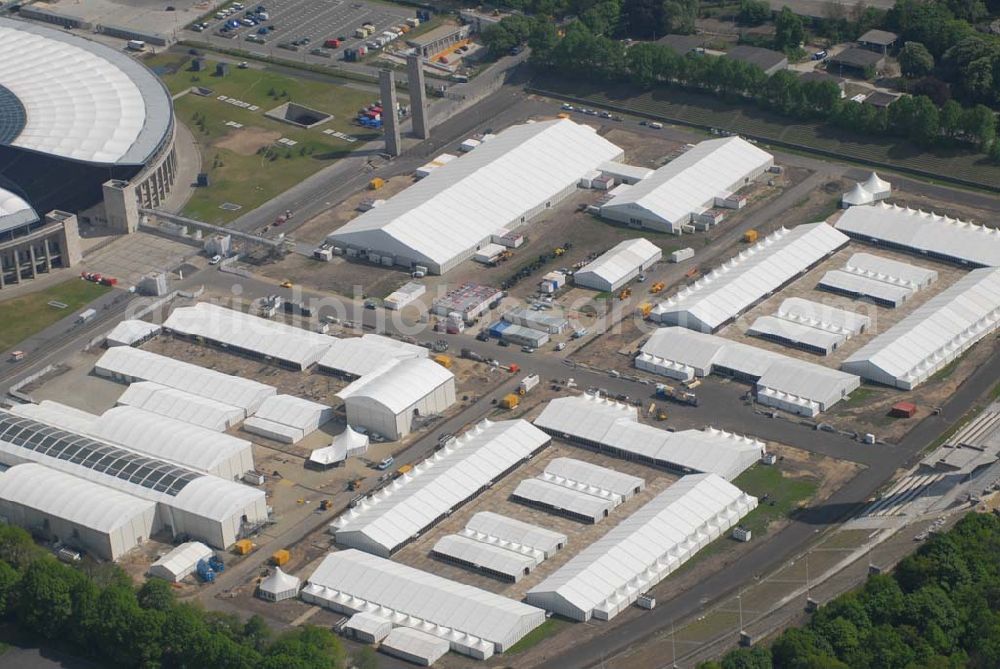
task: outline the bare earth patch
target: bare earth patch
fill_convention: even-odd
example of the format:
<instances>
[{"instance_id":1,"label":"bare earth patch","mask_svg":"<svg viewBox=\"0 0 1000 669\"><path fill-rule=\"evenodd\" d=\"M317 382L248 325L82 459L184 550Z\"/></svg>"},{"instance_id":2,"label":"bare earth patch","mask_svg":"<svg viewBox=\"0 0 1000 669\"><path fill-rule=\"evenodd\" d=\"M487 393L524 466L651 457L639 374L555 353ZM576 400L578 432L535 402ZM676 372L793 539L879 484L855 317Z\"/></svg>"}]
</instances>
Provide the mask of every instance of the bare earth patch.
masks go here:
<instances>
[{"instance_id":1,"label":"bare earth patch","mask_svg":"<svg viewBox=\"0 0 1000 669\"><path fill-rule=\"evenodd\" d=\"M253 155L261 148L272 144L281 137L281 133L254 127L245 127L233 131L214 143L215 147L232 151L240 155Z\"/></svg>"}]
</instances>

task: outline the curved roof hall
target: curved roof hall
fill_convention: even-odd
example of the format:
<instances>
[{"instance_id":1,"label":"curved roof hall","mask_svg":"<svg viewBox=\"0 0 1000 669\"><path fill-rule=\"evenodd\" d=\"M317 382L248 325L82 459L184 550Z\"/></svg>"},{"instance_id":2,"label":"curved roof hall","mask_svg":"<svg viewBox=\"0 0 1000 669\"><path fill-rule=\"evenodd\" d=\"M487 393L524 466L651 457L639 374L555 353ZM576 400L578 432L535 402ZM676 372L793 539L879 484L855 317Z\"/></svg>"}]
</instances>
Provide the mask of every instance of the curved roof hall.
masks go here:
<instances>
[{"instance_id":1,"label":"curved roof hall","mask_svg":"<svg viewBox=\"0 0 1000 669\"><path fill-rule=\"evenodd\" d=\"M156 152L171 129L171 99L165 88L149 70L126 54L73 35L19 21L0 19L0 100L0 144L89 163L132 165L144 164Z\"/></svg>"},{"instance_id":2,"label":"curved roof hall","mask_svg":"<svg viewBox=\"0 0 1000 669\"><path fill-rule=\"evenodd\" d=\"M40 219L30 204L20 196L10 191L0 188L0 233L13 228L35 222Z\"/></svg>"}]
</instances>

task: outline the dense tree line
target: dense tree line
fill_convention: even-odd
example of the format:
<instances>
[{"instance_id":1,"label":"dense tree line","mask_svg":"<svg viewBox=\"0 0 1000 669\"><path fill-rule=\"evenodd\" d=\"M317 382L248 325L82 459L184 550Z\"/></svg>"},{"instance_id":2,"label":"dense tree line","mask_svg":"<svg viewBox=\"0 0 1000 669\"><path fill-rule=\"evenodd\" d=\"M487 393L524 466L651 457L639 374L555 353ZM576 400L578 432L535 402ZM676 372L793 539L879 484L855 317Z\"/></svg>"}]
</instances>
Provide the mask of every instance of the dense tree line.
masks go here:
<instances>
[{"instance_id":1,"label":"dense tree line","mask_svg":"<svg viewBox=\"0 0 1000 669\"><path fill-rule=\"evenodd\" d=\"M703 665L703 669L959 669L994 669L1000 666L1000 544L1000 518L991 514L969 514L947 533L932 538L913 555L905 558L891 575L871 576L861 590L840 596L817 611L805 627L784 631L770 647L737 650L719 661Z\"/></svg>"},{"instance_id":2,"label":"dense tree line","mask_svg":"<svg viewBox=\"0 0 1000 669\"><path fill-rule=\"evenodd\" d=\"M160 579L151 579L136 590L128 576L115 565L68 566L56 560L49 552L37 547L25 530L0 524L0 620L42 643L56 644L76 654L94 659L103 666L122 668L167 669L343 669L348 661L340 641L328 630L307 626L275 636L258 615L244 622L236 616L206 611L194 605L177 602L170 584ZM371 666L368 656L355 658L356 664Z\"/></svg>"}]
</instances>

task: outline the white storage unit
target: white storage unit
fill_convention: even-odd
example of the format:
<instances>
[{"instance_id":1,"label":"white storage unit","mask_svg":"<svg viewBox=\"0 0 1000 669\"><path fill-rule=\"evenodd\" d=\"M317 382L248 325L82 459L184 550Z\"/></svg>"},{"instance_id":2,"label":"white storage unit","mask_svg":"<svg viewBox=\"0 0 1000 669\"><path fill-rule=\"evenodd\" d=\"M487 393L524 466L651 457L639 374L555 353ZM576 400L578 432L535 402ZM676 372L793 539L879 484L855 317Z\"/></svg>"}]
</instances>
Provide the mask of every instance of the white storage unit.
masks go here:
<instances>
[{"instance_id":1,"label":"white storage unit","mask_svg":"<svg viewBox=\"0 0 1000 669\"><path fill-rule=\"evenodd\" d=\"M714 332L730 322L757 303L803 274L820 261L847 245L849 238L824 223L815 223L798 226L790 230L783 227L740 253L667 300L655 306L650 315L651 320L667 325L678 325L703 332Z\"/></svg>"},{"instance_id":2,"label":"white storage unit","mask_svg":"<svg viewBox=\"0 0 1000 669\"><path fill-rule=\"evenodd\" d=\"M342 628L344 634L360 642L372 644L381 642L394 629L391 621L376 614L363 611L352 615Z\"/></svg>"},{"instance_id":3,"label":"white storage unit","mask_svg":"<svg viewBox=\"0 0 1000 669\"><path fill-rule=\"evenodd\" d=\"M526 594L526 602L575 620L586 621L593 617L606 620L614 617L711 542L723 535L743 517L757 506L757 500L714 474L697 474L683 477L585 549Z\"/></svg>"},{"instance_id":4,"label":"white storage unit","mask_svg":"<svg viewBox=\"0 0 1000 669\"><path fill-rule=\"evenodd\" d=\"M489 511L484 511L473 514L460 534L471 539L485 543L496 545L535 557L539 563L552 556L569 542L566 535Z\"/></svg>"},{"instance_id":5,"label":"white storage unit","mask_svg":"<svg viewBox=\"0 0 1000 669\"><path fill-rule=\"evenodd\" d=\"M455 377L449 370L427 358L388 361L382 368L365 375L338 392L337 396L345 401L348 424L355 428L362 427L371 432L376 432L391 440L399 439L411 432L415 418L429 416L442 413L455 402Z\"/></svg>"},{"instance_id":6,"label":"white storage unit","mask_svg":"<svg viewBox=\"0 0 1000 669\"><path fill-rule=\"evenodd\" d=\"M511 469L548 444L550 438L525 420L493 422L484 421L448 444L376 494L364 500L335 520L331 527L339 544L387 557L445 515L476 495Z\"/></svg>"},{"instance_id":7,"label":"white storage unit","mask_svg":"<svg viewBox=\"0 0 1000 669\"><path fill-rule=\"evenodd\" d=\"M105 341L106 347L125 346L135 346L147 341L158 335L162 330L161 326L144 321L130 319L118 323L108 334Z\"/></svg>"},{"instance_id":8,"label":"white storage unit","mask_svg":"<svg viewBox=\"0 0 1000 669\"><path fill-rule=\"evenodd\" d=\"M316 467L325 468L344 461L349 457L357 456L367 452L369 441L368 436L360 434L349 426L346 426L344 431L335 436L330 446L313 450L307 462Z\"/></svg>"},{"instance_id":9,"label":"white storage unit","mask_svg":"<svg viewBox=\"0 0 1000 669\"><path fill-rule=\"evenodd\" d=\"M970 272L950 287L932 298L850 356L842 365L842 369L874 382L910 390L924 382L939 370L955 360L976 343L994 333L1000 325L1000 268L981 268Z\"/></svg>"},{"instance_id":10,"label":"white storage unit","mask_svg":"<svg viewBox=\"0 0 1000 669\"><path fill-rule=\"evenodd\" d=\"M238 424L245 416L242 408L152 382L143 381L129 385L116 402L120 405L127 405L153 413L215 431L222 432Z\"/></svg>"},{"instance_id":11,"label":"white storage unit","mask_svg":"<svg viewBox=\"0 0 1000 669\"><path fill-rule=\"evenodd\" d=\"M573 279L576 285L601 291L617 291L661 259L662 250L644 237L623 241L575 273Z\"/></svg>"},{"instance_id":12,"label":"white storage unit","mask_svg":"<svg viewBox=\"0 0 1000 669\"><path fill-rule=\"evenodd\" d=\"M697 215L712 207L717 196L727 197L739 190L767 171L773 164L773 156L737 136L704 141L662 167L601 206L601 216L624 224L677 234Z\"/></svg>"},{"instance_id":13,"label":"white storage unit","mask_svg":"<svg viewBox=\"0 0 1000 669\"><path fill-rule=\"evenodd\" d=\"M196 395L220 401L243 409L246 415L250 415L267 397L276 393L276 388L258 382L229 375L132 347L115 347L105 352L94 366L94 373L124 383L131 383L139 381L151 381Z\"/></svg>"},{"instance_id":14,"label":"white storage unit","mask_svg":"<svg viewBox=\"0 0 1000 669\"><path fill-rule=\"evenodd\" d=\"M428 357L428 350L420 346L403 342L384 335L372 334L365 334L360 337L333 339L331 348L319 361L318 366L320 370L350 378L357 378L385 367L387 361Z\"/></svg>"},{"instance_id":15,"label":"white storage unit","mask_svg":"<svg viewBox=\"0 0 1000 669\"><path fill-rule=\"evenodd\" d=\"M423 284L419 284L414 282L409 282L387 296L383 301L383 305L386 309L393 310L399 310L413 302L426 293L426 288Z\"/></svg>"},{"instance_id":16,"label":"white storage unit","mask_svg":"<svg viewBox=\"0 0 1000 669\"><path fill-rule=\"evenodd\" d=\"M252 444L248 441L129 406L119 406L106 411L96 422L89 434L97 438L126 447L138 452L180 464L195 470L230 480L240 479L245 472L254 470Z\"/></svg>"},{"instance_id":17,"label":"white storage unit","mask_svg":"<svg viewBox=\"0 0 1000 669\"><path fill-rule=\"evenodd\" d=\"M382 642L379 649L384 652L421 666L430 666L448 652L451 644L447 640L415 629L403 627L393 629Z\"/></svg>"},{"instance_id":18,"label":"white storage unit","mask_svg":"<svg viewBox=\"0 0 1000 669\"><path fill-rule=\"evenodd\" d=\"M905 250L932 258L974 267L1000 267L1000 229L981 226L949 217L881 202L868 207L853 207L847 210L835 224L837 229L853 238L880 246Z\"/></svg>"},{"instance_id":19,"label":"white storage unit","mask_svg":"<svg viewBox=\"0 0 1000 669\"><path fill-rule=\"evenodd\" d=\"M480 263L487 264L496 260L507 249L502 245L493 243L489 243L484 245L476 251L472 259Z\"/></svg>"},{"instance_id":20,"label":"white storage unit","mask_svg":"<svg viewBox=\"0 0 1000 669\"><path fill-rule=\"evenodd\" d=\"M14 465L0 475L0 516L5 522L31 530L38 528L49 538L89 552L102 559L114 561L145 541L154 530L155 504L127 493L108 489L96 483L34 463Z\"/></svg>"},{"instance_id":21,"label":"white storage unit","mask_svg":"<svg viewBox=\"0 0 1000 669\"><path fill-rule=\"evenodd\" d=\"M608 468L572 458L561 457L554 459L547 463L542 474L539 478L584 492L614 499L619 504L630 499L645 488L645 479L630 475Z\"/></svg>"},{"instance_id":22,"label":"white storage unit","mask_svg":"<svg viewBox=\"0 0 1000 669\"><path fill-rule=\"evenodd\" d=\"M534 557L520 552L509 550L501 546L480 542L461 535L452 534L441 537L432 548L432 555L443 560L478 570L504 581L516 583L539 563Z\"/></svg>"},{"instance_id":23,"label":"white storage unit","mask_svg":"<svg viewBox=\"0 0 1000 669\"><path fill-rule=\"evenodd\" d=\"M353 549L330 553L311 576L300 594L303 600L341 613L374 612L400 625L424 631L448 642L452 650L479 659L487 659L497 652L503 652L545 621L545 613L542 609Z\"/></svg>"},{"instance_id":24,"label":"white storage unit","mask_svg":"<svg viewBox=\"0 0 1000 669\"><path fill-rule=\"evenodd\" d=\"M317 362L330 347L333 339L325 335L205 302L199 302L193 306L174 309L163 325L165 330L194 339L206 340L229 350L255 358L276 362L297 370L305 370Z\"/></svg>"},{"instance_id":25,"label":"white storage unit","mask_svg":"<svg viewBox=\"0 0 1000 669\"><path fill-rule=\"evenodd\" d=\"M0 410L0 464L11 466L27 462L33 462L157 504L154 531L165 530L173 536L184 535L218 548L229 548L244 531L252 530L268 519L265 492L211 475L206 475L171 462L54 427ZM136 350L120 348L111 350Z\"/></svg>"},{"instance_id":26,"label":"white storage unit","mask_svg":"<svg viewBox=\"0 0 1000 669\"><path fill-rule=\"evenodd\" d=\"M669 259L670 263L679 263L694 257L695 253L693 248L688 247L671 252Z\"/></svg>"},{"instance_id":27,"label":"white storage unit","mask_svg":"<svg viewBox=\"0 0 1000 669\"><path fill-rule=\"evenodd\" d=\"M421 264L433 273L443 274L467 259L498 230L517 228L575 191L579 179L604 161L619 157L623 151L597 134L593 128L564 119L512 126L462 158L435 169L421 181L391 198L385 204L350 221L328 236L330 243L363 252L374 251L394 258L396 264L410 267Z\"/></svg>"},{"instance_id":28,"label":"white storage unit","mask_svg":"<svg viewBox=\"0 0 1000 669\"><path fill-rule=\"evenodd\" d=\"M283 572L277 565L268 576L258 584L256 595L262 599L272 602L279 602L297 597L301 586L301 580L296 576Z\"/></svg>"},{"instance_id":29,"label":"white storage unit","mask_svg":"<svg viewBox=\"0 0 1000 669\"><path fill-rule=\"evenodd\" d=\"M202 560L207 560L214 555L213 550L203 543L194 541L184 543L176 547L153 563L148 570L148 575L173 582L179 582L196 571L198 563Z\"/></svg>"},{"instance_id":30,"label":"white storage unit","mask_svg":"<svg viewBox=\"0 0 1000 669\"><path fill-rule=\"evenodd\" d=\"M534 421L535 425L548 433L630 460L634 460L684 473L711 472L731 480L758 461L765 451L765 444L759 440L711 428L702 431L688 430L670 432L639 423L637 408L588 394L578 396L558 398L551 401Z\"/></svg>"},{"instance_id":31,"label":"white storage unit","mask_svg":"<svg viewBox=\"0 0 1000 669\"><path fill-rule=\"evenodd\" d=\"M596 524L607 518L611 511L617 504L612 497L592 495L570 487L560 485L551 481L538 478L530 478L520 482L510 496L511 500L535 507L585 523Z\"/></svg>"},{"instance_id":32,"label":"white storage unit","mask_svg":"<svg viewBox=\"0 0 1000 669\"><path fill-rule=\"evenodd\" d=\"M607 161L598 166L598 169L602 175L613 177L617 182L632 185L654 174L654 170L647 168L625 164L620 162L612 161Z\"/></svg>"},{"instance_id":33,"label":"white storage unit","mask_svg":"<svg viewBox=\"0 0 1000 669\"><path fill-rule=\"evenodd\" d=\"M558 334L569 328L569 321L564 317L545 311L535 311L530 309L522 308L503 313L502 317L504 321L550 334Z\"/></svg>"},{"instance_id":34,"label":"white storage unit","mask_svg":"<svg viewBox=\"0 0 1000 669\"><path fill-rule=\"evenodd\" d=\"M291 438L287 443L296 443L333 418L334 411L331 407L291 395L279 394L267 398L260 406L251 418L247 419L243 426L246 431L267 436L274 434L283 436L282 441Z\"/></svg>"},{"instance_id":35,"label":"white storage unit","mask_svg":"<svg viewBox=\"0 0 1000 669\"><path fill-rule=\"evenodd\" d=\"M86 433L90 432L98 419L98 416L52 400L44 400L38 404L15 404L10 409L11 413L18 416L32 419L70 431L80 433Z\"/></svg>"},{"instance_id":36,"label":"white storage unit","mask_svg":"<svg viewBox=\"0 0 1000 669\"><path fill-rule=\"evenodd\" d=\"M860 386L860 377L813 363L744 344L713 335L696 332L679 327L667 327L656 330L643 346L635 361L636 368L653 373L684 380L716 373L755 384L757 402L801 415L814 416L827 410Z\"/></svg>"}]
</instances>

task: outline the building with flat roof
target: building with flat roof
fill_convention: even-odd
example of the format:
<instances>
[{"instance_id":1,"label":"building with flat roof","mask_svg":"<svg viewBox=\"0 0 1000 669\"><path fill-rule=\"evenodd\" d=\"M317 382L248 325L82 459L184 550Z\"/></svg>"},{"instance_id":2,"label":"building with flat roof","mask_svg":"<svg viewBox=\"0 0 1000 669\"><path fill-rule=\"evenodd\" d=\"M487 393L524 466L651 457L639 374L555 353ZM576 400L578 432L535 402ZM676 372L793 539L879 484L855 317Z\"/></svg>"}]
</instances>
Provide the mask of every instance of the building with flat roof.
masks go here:
<instances>
[{"instance_id":1,"label":"building with flat roof","mask_svg":"<svg viewBox=\"0 0 1000 669\"><path fill-rule=\"evenodd\" d=\"M878 29L870 29L858 38L857 42L860 47L879 53L886 55L894 48L899 39L899 35L895 33Z\"/></svg>"},{"instance_id":2,"label":"building with flat roof","mask_svg":"<svg viewBox=\"0 0 1000 669\"><path fill-rule=\"evenodd\" d=\"M432 58L452 46L468 38L471 29L470 25L443 24L424 33L406 40L407 45L413 48L423 58Z\"/></svg>"},{"instance_id":3,"label":"building with flat roof","mask_svg":"<svg viewBox=\"0 0 1000 669\"><path fill-rule=\"evenodd\" d=\"M835 73L841 76L846 74L864 77L870 68L876 71L884 69L886 56L882 53L859 47L851 47L829 58L827 68L828 72Z\"/></svg>"},{"instance_id":4,"label":"building with flat roof","mask_svg":"<svg viewBox=\"0 0 1000 669\"><path fill-rule=\"evenodd\" d=\"M767 74L771 75L780 70L788 69L788 59L785 54L774 50L746 45L736 45L727 50L724 57L757 66Z\"/></svg>"}]
</instances>

